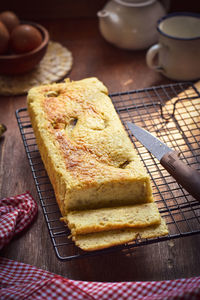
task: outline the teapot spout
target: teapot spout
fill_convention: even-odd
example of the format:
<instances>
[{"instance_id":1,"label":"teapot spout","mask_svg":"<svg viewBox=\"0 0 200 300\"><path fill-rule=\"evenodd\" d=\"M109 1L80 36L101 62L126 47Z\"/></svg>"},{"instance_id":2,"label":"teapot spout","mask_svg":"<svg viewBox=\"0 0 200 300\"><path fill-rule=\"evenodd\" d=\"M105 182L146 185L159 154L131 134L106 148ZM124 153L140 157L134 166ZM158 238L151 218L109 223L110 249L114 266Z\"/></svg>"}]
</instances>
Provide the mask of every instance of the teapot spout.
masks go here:
<instances>
[{"instance_id":1,"label":"teapot spout","mask_svg":"<svg viewBox=\"0 0 200 300\"><path fill-rule=\"evenodd\" d=\"M105 18L109 16L109 12L107 10L103 9L103 10L97 12L97 16L100 18Z\"/></svg>"}]
</instances>

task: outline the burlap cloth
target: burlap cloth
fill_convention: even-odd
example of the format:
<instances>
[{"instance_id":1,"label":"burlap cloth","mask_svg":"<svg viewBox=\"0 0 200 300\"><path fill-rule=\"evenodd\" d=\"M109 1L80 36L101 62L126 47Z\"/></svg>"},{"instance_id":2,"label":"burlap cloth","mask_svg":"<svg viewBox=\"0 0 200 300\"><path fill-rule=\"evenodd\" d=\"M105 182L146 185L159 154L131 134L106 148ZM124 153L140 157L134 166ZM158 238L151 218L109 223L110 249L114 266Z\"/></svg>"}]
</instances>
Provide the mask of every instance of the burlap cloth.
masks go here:
<instances>
[{"instance_id":1,"label":"burlap cloth","mask_svg":"<svg viewBox=\"0 0 200 300\"><path fill-rule=\"evenodd\" d=\"M45 55L41 61L31 72L21 75L10 76L0 75L0 95L16 95L25 94L31 87L42 84L47 84L61 80L71 69L73 61L72 53L65 47L58 43L50 41Z\"/></svg>"}]
</instances>

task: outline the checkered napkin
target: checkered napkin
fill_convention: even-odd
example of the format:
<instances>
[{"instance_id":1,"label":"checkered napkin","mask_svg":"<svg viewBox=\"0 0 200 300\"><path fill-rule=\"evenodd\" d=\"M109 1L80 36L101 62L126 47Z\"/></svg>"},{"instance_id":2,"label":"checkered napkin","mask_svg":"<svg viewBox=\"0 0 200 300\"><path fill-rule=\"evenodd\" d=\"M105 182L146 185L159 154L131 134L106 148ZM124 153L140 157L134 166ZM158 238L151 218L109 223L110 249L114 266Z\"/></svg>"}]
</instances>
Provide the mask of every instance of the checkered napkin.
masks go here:
<instances>
[{"instance_id":1,"label":"checkered napkin","mask_svg":"<svg viewBox=\"0 0 200 300\"><path fill-rule=\"evenodd\" d=\"M116 282L112 283L92 282L70 280L62 277L26 264L21 263L6 259L7 258L0 258L0 299L4 300L15 299L15 300L20 299L39 300L43 299L48 300L95 300L134 300L182 300L180 299L195 300L200 299L200 277L196 277L187 279L181 279L169 281L133 282Z\"/></svg>"},{"instance_id":2,"label":"checkered napkin","mask_svg":"<svg viewBox=\"0 0 200 300\"><path fill-rule=\"evenodd\" d=\"M0 300L18 299L41 300L41 299L50 300L95 300L133 300L176 300L195 300L200 299L200 277L185 279L180 279L171 281L131 282L117 282L109 283L78 281L70 280L35 267L18 262L10 260L6 258L0 258ZM21 231L30 224L37 212L37 204L28 192L27 193L13 197L0 200L0 248L10 241L13 236Z\"/></svg>"},{"instance_id":3,"label":"checkered napkin","mask_svg":"<svg viewBox=\"0 0 200 300\"><path fill-rule=\"evenodd\" d=\"M8 198L1 199L0 202L0 250L5 245L11 240L13 236L19 233L24 229L31 223L37 212L37 205L35 201L32 197L29 192L23 194Z\"/></svg>"}]
</instances>

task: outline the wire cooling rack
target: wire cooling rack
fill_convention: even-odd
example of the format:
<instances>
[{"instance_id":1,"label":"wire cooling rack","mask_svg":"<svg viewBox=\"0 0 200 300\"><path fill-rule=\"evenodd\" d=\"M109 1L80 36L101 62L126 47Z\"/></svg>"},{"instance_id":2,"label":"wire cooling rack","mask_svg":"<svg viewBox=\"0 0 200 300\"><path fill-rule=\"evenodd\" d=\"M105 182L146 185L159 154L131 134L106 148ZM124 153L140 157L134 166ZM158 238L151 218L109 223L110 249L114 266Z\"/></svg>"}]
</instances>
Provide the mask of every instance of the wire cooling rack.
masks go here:
<instances>
[{"instance_id":1,"label":"wire cooling rack","mask_svg":"<svg viewBox=\"0 0 200 300\"><path fill-rule=\"evenodd\" d=\"M153 189L154 198L161 214L165 219L169 229L169 236L149 239L138 239L130 243L102 250L87 253L79 249L68 237L70 233L67 227L59 220L61 215L55 199L54 192L46 172L39 153L26 107L16 111L16 115L20 131L35 183L41 204L50 235L57 257L62 260L69 260L117 250L131 252L137 246L145 245L162 241L200 233L200 203L185 191L169 174L158 162L130 133L126 124L127 121L131 121L153 133L169 146L181 154L181 159L186 163L199 171L200 167L200 95L194 84L190 83L177 83L173 84L160 86L120 93L111 94L110 96L117 112L140 156L151 177Z\"/></svg>"}]
</instances>

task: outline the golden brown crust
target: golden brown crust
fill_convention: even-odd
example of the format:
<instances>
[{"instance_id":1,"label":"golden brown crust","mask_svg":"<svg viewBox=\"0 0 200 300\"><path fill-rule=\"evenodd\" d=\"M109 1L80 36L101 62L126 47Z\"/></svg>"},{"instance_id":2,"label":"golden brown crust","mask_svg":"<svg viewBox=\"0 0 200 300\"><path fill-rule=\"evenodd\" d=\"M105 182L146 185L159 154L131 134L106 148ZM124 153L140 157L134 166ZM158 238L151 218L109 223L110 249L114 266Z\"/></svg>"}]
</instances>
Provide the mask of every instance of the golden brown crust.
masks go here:
<instances>
[{"instance_id":1,"label":"golden brown crust","mask_svg":"<svg viewBox=\"0 0 200 300\"><path fill-rule=\"evenodd\" d=\"M107 89L100 81L95 78L89 78L84 80L73 82L68 80L64 83L45 85L31 89L28 94L28 109L41 156L54 189L56 197L62 214L65 215L71 210L78 209L105 207L120 205L126 205L138 203L152 202L152 194L150 180L131 143L121 123L109 97L107 95Z\"/></svg>"}]
</instances>

